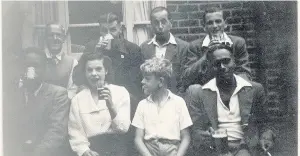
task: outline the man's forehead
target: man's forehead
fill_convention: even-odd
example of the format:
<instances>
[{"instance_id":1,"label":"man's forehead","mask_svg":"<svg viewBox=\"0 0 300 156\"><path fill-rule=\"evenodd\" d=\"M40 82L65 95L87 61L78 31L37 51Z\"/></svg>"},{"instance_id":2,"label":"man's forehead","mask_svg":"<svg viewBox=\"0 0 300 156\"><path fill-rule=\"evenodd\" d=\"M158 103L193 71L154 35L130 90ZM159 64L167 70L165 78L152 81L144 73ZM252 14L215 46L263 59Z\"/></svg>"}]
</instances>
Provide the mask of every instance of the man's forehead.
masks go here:
<instances>
[{"instance_id":1,"label":"man's forehead","mask_svg":"<svg viewBox=\"0 0 300 156\"><path fill-rule=\"evenodd\" d=\"M218 11L218 12L207 13L205 16L207 21L208 20L211 18L219 18L223 19L223 12L222 11Z\"/></svg>"},{"instance_id":2,"label":"man's forehead","mask_svg":"<svg viewBox=\"0 0 300 156\"><path fill-rule=\"evenodd\" d=\"M46 31L48 33L56 33L63 34L64 32L63 27L60 25L56 24L52 24L52 25L47 26Z\"/></svg>"},{"instance_id":3,"label":"man's forehead","mask_svg":"<svg viewBox=\"0 0 300 156\"><path fill-rule=\"evenodd\" d=\"M108 23L107 26L108 28L112 28L118 26L116 25L121 24L117 22L119 21L116 20L115 21Z\"/></svg>"},{"instance_id":4,"label":"man's forehead","mask_svg":"<svg viewBox=\"0 0 300 156\"><path fill-rule=\"evenodd\" d=\"M160 11L153 13L153 18L159 20L164 19L168 19L168 12L165 10L161 10L163 11Z\"/></svg>"}]
</instances>

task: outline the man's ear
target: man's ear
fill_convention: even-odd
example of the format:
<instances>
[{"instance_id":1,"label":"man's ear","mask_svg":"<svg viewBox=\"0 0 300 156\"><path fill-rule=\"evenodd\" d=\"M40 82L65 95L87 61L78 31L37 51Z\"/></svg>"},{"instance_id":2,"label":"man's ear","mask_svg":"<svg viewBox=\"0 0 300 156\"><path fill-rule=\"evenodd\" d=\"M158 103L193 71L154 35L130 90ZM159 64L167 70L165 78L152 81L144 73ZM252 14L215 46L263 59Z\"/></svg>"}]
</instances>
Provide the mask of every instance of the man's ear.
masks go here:
<instances>
[{"instance_id":1,"label":"man's ear","mask_svg":"<svg viewBox=\"0 0 300 156\"><path fill-rule=\"evenodd\" d=\"M171 19L169 21L170 23L171 29L172 27L173 20Z\"/></svg>"},{"instance_id":2,"label":"man's ear","mask_svg":"<svg viewBox=\"0 0 300 156\"><path fill-rule=\"evenodd\" d=\"M165 78L161 77L159 78L160 84L159 82L159 87L163 87L165 82Z\"/></svg>"}]
</instances>

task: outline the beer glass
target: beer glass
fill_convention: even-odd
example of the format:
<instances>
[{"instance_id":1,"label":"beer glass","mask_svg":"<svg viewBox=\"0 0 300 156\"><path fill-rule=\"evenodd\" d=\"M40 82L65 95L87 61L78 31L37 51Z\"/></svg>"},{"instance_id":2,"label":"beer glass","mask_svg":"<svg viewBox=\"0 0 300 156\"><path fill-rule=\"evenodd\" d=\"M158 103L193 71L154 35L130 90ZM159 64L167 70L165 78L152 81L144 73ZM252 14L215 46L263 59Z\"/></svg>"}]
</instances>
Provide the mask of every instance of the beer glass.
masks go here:
<instances>
[{"instance_id":1,"label":"beer glass","mask_svg":"<svg viewBox=\"0 0 300 156\"><path fill-rule=\"evenodd\" d=\"M103 98L101 96L101 92L104 88L103 84L98 80L97 85L98 99L98 100L102 100Z\"/></svg>"},{"instance_id":2,"label":"beer glass","mask_svg":"<svg viewBox=\"0 0 300 156\"><path fill-rule=\"evenodd\" d=\"M212 132L212 136L214 140L217 152L220 154L227 154L229 152L228 141L227 130L225 129L220 129L216 130Z\"/></svg>"},{"instance_id":3,"label":"beer glass","mask_svg":"<svg viewBox=\"0 0 300 156\"><path fill-rule=\"evenodd\" d=\"M26 74L25 72L25 77L28 79L34 79L35 77L35 68L33 67L28 67L27 70Z\"/></svg>"}]
</instances>

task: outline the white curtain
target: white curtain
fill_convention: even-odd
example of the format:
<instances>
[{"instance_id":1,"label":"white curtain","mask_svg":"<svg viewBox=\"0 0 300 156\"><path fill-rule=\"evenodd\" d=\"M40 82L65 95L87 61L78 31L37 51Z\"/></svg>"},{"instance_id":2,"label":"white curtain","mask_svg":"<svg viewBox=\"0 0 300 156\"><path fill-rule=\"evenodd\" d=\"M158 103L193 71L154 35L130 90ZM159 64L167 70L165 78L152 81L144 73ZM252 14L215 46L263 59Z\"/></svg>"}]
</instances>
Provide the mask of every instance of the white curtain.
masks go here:
<instances>
[{"instance_id":1,"label":"white curtain","mask_svg":"<svg viewBox=\"0 0 300 156\"><path fill-rule=\"evenodd\" d=\"M34 13L33 22L35 26L39 25L42 26L50 22L56 22L64 26L65 29L68 30L69 22L68 1L35 1L31 3L35 3L31 5L32 9L32 13ZM34 44L43 47L45 46L44 39L44 27L37 27L33 32ZM71 52L71 47L70 36L68 35L64 45L63 46L63 51L70 55Z\"/></svg>"},{"instance_id":2,"label":"white curtain","mask_svg":"<svg viewBox=\"0 0 300 156\"><path fill-rule=\"evenodd\" d=\"M151 35L149 29L149 24L146 24L147 22L149 23L150 21L150 13L152 9L159 6L163 6L166 7L166 0L159 0L157 1L123 1L123 7L124 23L127 29L126 34L127 40L131 41L139 45L145 41L145 40L149 39ZM134 25L134 23L144 23L144 24Z\"/></svg>"}]
</instances>

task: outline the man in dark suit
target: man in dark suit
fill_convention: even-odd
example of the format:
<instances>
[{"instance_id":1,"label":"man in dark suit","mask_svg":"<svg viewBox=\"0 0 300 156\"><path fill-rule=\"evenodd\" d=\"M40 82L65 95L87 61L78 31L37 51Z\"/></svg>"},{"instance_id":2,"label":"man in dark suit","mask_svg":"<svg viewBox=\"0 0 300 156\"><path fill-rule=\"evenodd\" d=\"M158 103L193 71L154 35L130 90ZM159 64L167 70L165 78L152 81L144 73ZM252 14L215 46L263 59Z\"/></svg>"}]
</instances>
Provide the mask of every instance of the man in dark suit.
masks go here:
<instances>
[{"instance_id":1,"label":"man in dark suit","mask_svg":"<svg viewBox=\"0 0 300 156\"><path fill-rule=\"evenodd\" d=\"M181 92L181 80L180 78L183 71L185 54L188 48L188 43L178 38L174 37L170 31L172 27L172 21L171 16L168 10L164 7L156 7L150 12L151 25L155 34L152 39L148 40L141 44L141 49L144 59L150 59L154 57L169 59L172 63L173 69L173 74L174 74L171 78L169 86L170 90L174 93L178 93Z\"/></svg>"},{"instance_id":2,"label":"man in dark suit","mask_svg":"<svg viewBox=\"0 0 300 156\"><path fill-rule=\"evenodd\" d=\"M206 60L205 55L207 48L210 44L219 43L223 43L232 47L236 65L235 70L234 68L235 73L243 77L243 78L250 79L251 73L248 60L248 54L245 41L243 38L226 34L223 30L227 27L226 22L224 19L222 10L212 7L214 8L209 8L205 10L203 17L204 23L204 29L207 33L206 37L193 41L190 45L189 50L187 54L187 61L184 73L183 72L183 77L185 88L192 84L201 84L201 85L205 83L212 78L212 75L209 75L209 70L206 66Z\"/></svg>"},{"instance_id":3,"label":"man in dark suit","mask_svg":"<svg viewBox=\"0 0 300 156\"><path fill-rule=\"evenodd\" d=\"M111 58L112 62L112 69L113 73L111 79L107 81L117 85L123 86L129 91L131 99L131 119L133 116L138 103L142 98L141 82L142 78L139 67L143 62L143 60L139 46L125 39L122 33L122 20L121 16L117 13L109 13L107 16L107 24L108 32L105 36L101 36L97 45L96 46L96 51L98 47L99 48L103 48L104 54L105 55Z\"/></svg>"},{"instance_id":4,"label":"man in dark suit","mask_svg":"<svg viewBox=\"0 0 300 156\"><path fill-rule=\"evenodd\" d=\"M24 92L24 104L20 105L20 113L18 117L20 124L19 134L20 146L20 151L21 155L36 156L51 156L55 155L59 156L66 155L68 151L70 151L68 140L68 131L67 127L70 104L70 100L68 97L68 93L66 89L62 87L45 83L44 84L44 79L47 59L45 53L37 48L32 47L25 49L25 62L24 75L22 79L23 84L21 88Z\"/></svg>"},{"instance_id":5,"label":"man in dark suit","mask_svg":"<svg viewBox=\"0 0 300 156\"><path fill-rule=\"evenodd\" d=\"M263 152L266 154L273 145L274 136L275 136L271 126L268 126L266 122L266 110L264 89L261 84L245 80L244 78L234 74L235 64L232 48L222 44L212 45L208 50L207 57L209 66L213 69L212 75L215 77L202 86L198 84L192 85L188 88L187 93L186 100L193 122L192 133L193 149L192 151L212 156L215 151L213 147L214 146L212 136L214 130L227 130L229 151L228 155L242 156L259 155L257 152Z\"/></svg>"}]
</instances>

